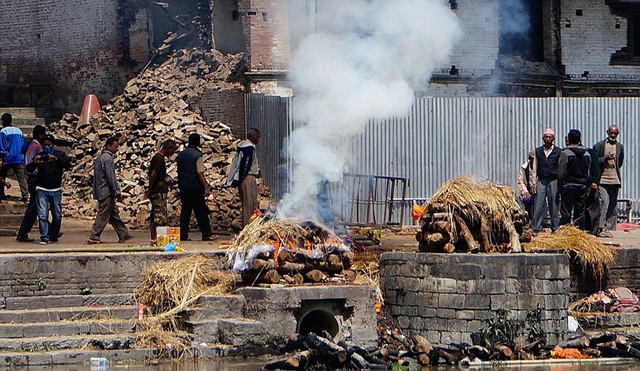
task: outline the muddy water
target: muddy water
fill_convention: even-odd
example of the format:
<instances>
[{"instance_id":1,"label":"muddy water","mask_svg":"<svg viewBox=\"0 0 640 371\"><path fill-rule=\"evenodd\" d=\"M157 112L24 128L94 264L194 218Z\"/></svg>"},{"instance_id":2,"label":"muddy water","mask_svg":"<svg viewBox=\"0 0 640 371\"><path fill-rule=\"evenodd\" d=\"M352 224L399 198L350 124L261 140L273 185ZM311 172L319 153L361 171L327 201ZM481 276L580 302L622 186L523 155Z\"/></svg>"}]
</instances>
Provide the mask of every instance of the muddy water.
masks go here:
<instances>
[{"instance_id":1,"label":"muddy water","mask_svg":"<svg viewBox=\"0 0 640 371\"><path fill-rule=\"evenodd\" d=\"M66 365L11 368L15 371L112 371L246 371L260 371L266 360L262 359L254 359L242 360L224 359L193 362L188 361L170 362L149 365L131 364L116 364L105 367L99 367L87 365ZM632 371L640 371L640 362L624 362L617 364L567 364L541 365L524 365L516 367L504 367L499 364L495 364L484 367L467 367L463 368L455 367L426 367L414 370L425 371L482 370L527 371Z\"/></svg>"}]
</instances>

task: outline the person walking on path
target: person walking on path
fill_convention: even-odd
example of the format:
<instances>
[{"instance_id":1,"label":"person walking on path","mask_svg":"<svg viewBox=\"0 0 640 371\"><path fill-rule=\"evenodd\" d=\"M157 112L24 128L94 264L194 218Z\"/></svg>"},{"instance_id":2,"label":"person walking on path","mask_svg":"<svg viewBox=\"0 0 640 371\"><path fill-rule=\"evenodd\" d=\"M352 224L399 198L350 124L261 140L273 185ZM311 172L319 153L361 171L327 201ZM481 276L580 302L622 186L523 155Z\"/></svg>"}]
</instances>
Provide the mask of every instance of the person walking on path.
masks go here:
<instances>
[{"instance_id":1,"label":"person walking on path","mask_svg":"<svg viewBox=\"0 0 640 371\"><path fill-rule=\"evenodd\" d=\"M591 155L581 143L581 134L579 130L571 129L567 136L568 146L562 151L558 167L558 177L557 182L561 197L560 220L560 225L565 225L571 223L573 213L573 223L577 225L580 229L584 229L585 222L584 218L585 206L585 202L587 195L587 191L592 182L591 171Z\"/></svg>"},{"instance_id":2,"label":"person walking on path","mask_svg":"<svg viewBox=\"0 0 640 371\"><path fill-rule=\"evenodd\" d=\"M149 187L146 192L151 204L150 227L151 246L155 246L157 237L156 226L167 226L168 211L167 206L168 187L166 178L167 176L166 163L165 159L172 156L177 151L177 144L172 140L168 140L163 142L160 150L152 157L149 169Z\"/></svg>"},{"instance_id":3,"label":"person walking on path","mask_svg":"<svg viewBox=\"0 0 640 371\"><path fill-rule=\"evenodd\" d=\"M227 182L227 186L234 187L238 187L239 196L241 200L242 208L240 219L237 219L232 222L232 227L237 234L249 223L252 213L259 207L257 183L257 179L260 175L260 171L256 154L256 146L259 142L260 138L260 133L258 129L252 128L247 131L247 138L238 144L237 151L231 165Z\"/></svg>"},{"instance_id":4,"label":"person walking on path","mask_svg":"<svg viewBox=\"0 0 640 371\"><path fill-rule=\"evenodd\" d=\"M27 180L29 195L29 201L18 232L16 239L19 242L33 242L34 238L29 238L28 234L30 233L33 226L38 217L37 204L37 194L36 190L37 176L37 168L32 172L27 172ZM41 125L36 125L33 130L32 140L26 143L27 148L24 154L25 162L25 166L27 166L34 161L33 160L36 154L42 152L43 148L41 144L46 131L45 127Z\"/></svg>"},{"instance_id":5,"label":"person walking on path","mask_svg":"<svg viewBox=\"0 0 640 371\"><path fill-rule=\"evenodd\" d=\"M214 240L214 238L208 216L208 210L205 199L210 193L209 186L204 176L204 165L202 153L198 148L200 145L200 135L195 133L189 136L188 141L188 146L179 152L177 158L178 183L182 207L180 215L180 238L184 241L189 241L189 230L192 211L195 215L198 226L202 234L202 241L209 241Z\"/></svg>"},{"instance_id":6,"label":"person walking on path","mask_svg":"<svg viewBox=\"0 0 640 371\"><path fill-rule=\"evenodd\" d=\"M119 148L119 142L117 137L111 137L106 142L105 147L96 159L94 163L93 196L98 202L98 211L91 232L88 244L98 244L102 242L100 239L101 234L108 223L112 225L118 237L118 243L126 242L134 237L129 233L124 223L119 216L119 210L115 201L121 202L123 199L116 177L113 157L117 152Z\"/></svg>"},{"instance_id":7,"label":"person walking on path","mask_svg":"<svg viewBox=\"0 0 640 371\"><path fill-rule=\"evenodd\" d=\"M0 169L0 177L5 179L9 170L13 170L20 188L22 200L26 202L29 196L27 181L25 172L24 157L22 151L22 147L24 143L24 137L22 131L12 124L12 116L8 113L4 113L0 118L3 127L0 131L0 155L4 155L4 161L2 169ZM0 200L7 200L4 189L4 185L0 183Z\"/></svg>"},{"instance_id":8,"label":"person walking on path","mask_svg":"<svg viewBox=\"0 0 640 371\"><path fill-rule=\"evenodd\" d=\"M600 180L600 185L604 190L608 196L608 203L606 203L601 211L604 214L606 209L604 229L600 234L604 237L613 237L609 231L616 230L617 220L617 205L618 195L621 185L620 168L622 167L624 159L624 146L617 140L619 133L619 128L615 125L610 125L607 131L607 138L595 144L593 149L597 152L601 175Z\"/></svg>"},{"instance_id":9,"label":"person walking on path","mask_svg":"<svg viewBox=\"0 0 640 371\"><path fill-rule=\"evenodd\" d=\"M553 144L556 135L552 129L548 128L544 130L543 139L543 145L535 149L535 158L534 173L533 177L536 181L533 191L536 195L534 205L533 230L534 236L542 230L544 218L548 207L552 232L558 229L559 221L559 216L557 195L558 191L557 184L558 164L562 150Z\"/></svg>"},{"instance_id":10,"label":"person walking on path","mask_svg":"<svg viewBox=\"0 0 640 371\"><path fill-rule=\"evenodd\" d=\"M42 137L42 151L33 157L33 161L26 167L29 172L33 172L37 170L36 187L37 209L39 222L40 244L45 245L50 242L53 243L57 242L60 234L62 215L62 179L64 170L71 168L71 160L65 153L53 147L54 136L50 134L47 134ZM51 214L51 221L49 224L49 211Z\"/></svg>"}]
</instances>

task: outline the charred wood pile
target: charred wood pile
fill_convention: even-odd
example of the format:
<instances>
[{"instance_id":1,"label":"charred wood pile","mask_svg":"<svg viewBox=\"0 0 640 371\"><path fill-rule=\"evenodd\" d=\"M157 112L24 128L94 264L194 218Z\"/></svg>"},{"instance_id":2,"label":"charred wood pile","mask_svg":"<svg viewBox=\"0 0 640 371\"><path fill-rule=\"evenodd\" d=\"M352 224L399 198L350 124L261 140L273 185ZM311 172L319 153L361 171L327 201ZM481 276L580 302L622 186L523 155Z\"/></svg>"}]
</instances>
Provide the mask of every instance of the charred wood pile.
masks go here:
<instances>
[{"instance_id":1,"label":"charred wood pile","mask_svg":"<svg viewBox=\"0 0 640 371\"><path fill-rule=\"evenodd\" d=\"M66 172L64 183L63 211L66 217L91 218L95 215L95 206L92 200L93 161L104 147L106 139L112 136L120 136L120 150L115 157L116 169L125 203L121 208L121 216L125 222L134 226L146 226L150 208L144 194L148 181L148 167L151 158L159 149L160 144L167 139L174 139L181 148L185 147L189 134L200 133L202 140L201 149L204 153L205 177L214 189L208 202L214 230L227 230L232 220L239 214L240 206L235 190L224 187L228 165L235 149L236 141L230 127L221 122L207 122L192 104L205 89L242 89L238 80L244 66L242 54L226 55L216 51L193 48L174 51L163 63L151 66L127 83L122 94L113 98L96 114L91 119L89 125L77 129L78 115L67 114L58 122L51 124L50 129L59 144L65 144L71 147L69 155L75 160L71 170ZM176 225L179 215L180 204L177 188L177 172L175 162L169 159L167 165L170 188L169 200L170 224Z\"/></svg>"},{"instance_id":2,"label":"charred wood pile","mask_svg":"<svg viewBox=\"0 0 640 371\"><path fill-rule=\"evenodd\" d=\"M355 254L352 248L330 230L314 222L274 219L264 216L255 219L243 229L227 252L234 271L241 274L244 282L251 285L260 283L271 284L281 283L286 284L293 284L329 282L353 282L356 278L356 272L350 269L355 259Z\"/></svg>"},{"instance_id":3,"label":"charred wood pile","mask_svg":"<svg viewBox=\"0 0 640 371\"><path fill-rule=\"evenodd\" d=\"M439 188L431 199L418 209L417 217L421 228L416 234L420 252L521 252L521 243L528 240L523 236L526 213L522 211L510 187L494 183L488 180L478 183L465 175L446 182Z\"/></svg>"},{"instance_id":4,"label":"charred wood pile","mask_svg":"<svg viewBox=\"0 0 640 371\"><path fill-rule=\"evenodd\" d=\"M579 359L608 357L640 359L640 343L625 336L606 332L590 335L579 335L554 346L548 346L543 339L524 344L509 342L492 342L478 333L472 334L473 344L463 343L452 343L445 347L433 344L421 335L415 334L408 337L395 330L385 329L381 335L381 345L378 349L370 350L340 341L335 342L330 334L325 331L320 335L312 333L305 335L295 333L290 336L286 344L279 349L285 356L268 362L263 369L287 369L291 370L314 369L375 369L388 370L400 367L418 368L422 366L439 365L456 365L460 366L483 362L491 362L540 359Z\"/></svg>"}]
</instances>

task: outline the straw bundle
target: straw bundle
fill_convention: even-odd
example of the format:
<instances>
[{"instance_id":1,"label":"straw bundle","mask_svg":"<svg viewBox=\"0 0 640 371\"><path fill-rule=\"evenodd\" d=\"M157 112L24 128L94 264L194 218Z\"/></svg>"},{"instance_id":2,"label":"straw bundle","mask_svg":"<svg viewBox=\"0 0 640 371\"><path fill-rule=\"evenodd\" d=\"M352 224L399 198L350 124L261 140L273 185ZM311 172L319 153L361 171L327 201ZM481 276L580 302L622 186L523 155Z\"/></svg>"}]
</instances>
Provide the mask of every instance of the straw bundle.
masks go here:
<instances>
[{"instance_id":1,"label":"straw bundle","mask_svg":"<svg viewBox=\"0 0 640 371\"><path fill-rule=\"evenodd\" d=\"M278 235L283 242L287 239L296 240L301 237L306 237L308 233L303 227L297 224L295 220L285 219L276 219L256 218L247 225L237 237L234 244L229 248L229 252L239 252L244 253L245 249L250 246L268 243L269 239Z\"/></svg>"},{"instance_id":2,"label":"straw bundle","mask_svg":"<svg viewBox=\"0 0 640 371\"><path fill-rule=\"evenodd\" d=\"M563 250L568 254L574 253L577 260L585 270L590 269L595 277L599 279L603 277L610 264L613 263L615 257L614 251L601 243L596 237L585 232L572 225L564 225L551 235L534 237L527 246L529 250Z\"/></svg>"},{"instance_id":3,"label":"straw bundle","mask_svg":"<svg viewBox=\"0 0 640 371\"><path fill-rule=\"evenodd\" d=\"M153 309L154 313L161 313L167 316L178 312L204 294L221 294L229 292L233 285L234 279L232 274L213 268L210 263L208 258L202 255L192 255L184 258L158 263L145 269L143 280L140 285L136 288L135 292L139 302Z\"/></svg>"}]
</instances>

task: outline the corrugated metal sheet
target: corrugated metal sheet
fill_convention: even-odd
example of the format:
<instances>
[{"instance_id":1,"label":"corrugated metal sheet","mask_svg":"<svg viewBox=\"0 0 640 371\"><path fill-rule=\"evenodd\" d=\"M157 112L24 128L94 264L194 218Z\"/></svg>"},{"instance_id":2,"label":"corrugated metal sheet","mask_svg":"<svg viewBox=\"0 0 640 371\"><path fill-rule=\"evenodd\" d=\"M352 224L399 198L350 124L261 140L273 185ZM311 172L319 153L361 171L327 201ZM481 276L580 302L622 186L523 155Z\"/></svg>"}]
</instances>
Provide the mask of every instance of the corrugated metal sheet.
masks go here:
<instances>
[{"instance_id":1,"label":"corrugated metal sheet","mask_svg":"<svg viewBox=\"0 0 640 371\"><path fill-rule=\"evenodd\" d=\"M526 158L528 152L541 144L542 133L547 126L556 131L556 144L564 148L564 137L569 129L576 128L582 132L584 145L590 146L606 137L605 131L610 124L620 125L620 142L625 145L625 163L622 170L623 186L620 197L640 199L639 159L636 154L640 131L640 98L438 98L418 98L407 116L369 122L365 131L352 139L349 144L357 161L344 171L361 174L391 176L409 178L408 198L423 199L430 196L447 179L465 173L514 186L519 166ZM280 197L286 188L286 162L281 155L283 140L293 127L300 125L291 114L295 99L273 97L251 94L246 96L247 126L261 129L263 140L258 148L266 183L274 189L274 194Z\"/></svg>"}]
</instances>

